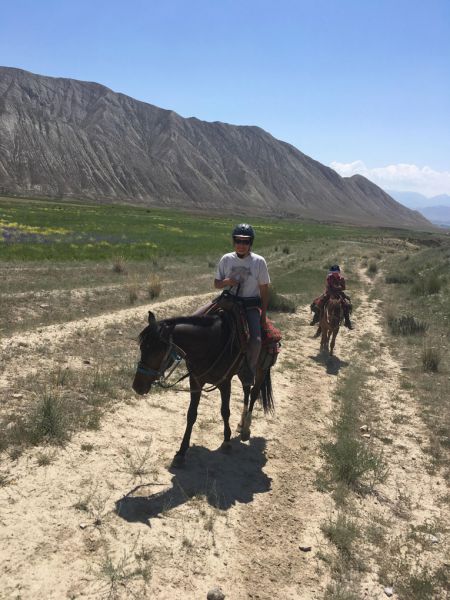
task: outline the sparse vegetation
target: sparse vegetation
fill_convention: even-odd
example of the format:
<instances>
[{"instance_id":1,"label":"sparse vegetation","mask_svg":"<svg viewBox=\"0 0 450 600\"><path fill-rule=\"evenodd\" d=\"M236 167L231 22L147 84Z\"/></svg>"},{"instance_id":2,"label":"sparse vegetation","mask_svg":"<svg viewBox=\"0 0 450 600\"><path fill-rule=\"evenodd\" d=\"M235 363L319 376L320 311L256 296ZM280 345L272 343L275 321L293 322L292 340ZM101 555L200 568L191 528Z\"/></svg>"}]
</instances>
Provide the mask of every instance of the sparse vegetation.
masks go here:
<instances>
[{"instance_id":1,"label":"sparse vegetation","mask_svg":"<svg viewBox=\"0 0 450 600\"><path fill-rule=\"evenodd\" d=\"M422 351L421 358L424 371L429 372L437 372L439 368L440 360L440 353L438 348L433 346L425 345Z\"/></svg>"},{"instance_id":2,"label":"sparse vegetation","mask_svg":"<svg viewBox=\"0 0 450 600\"><path fill-rule=\"evenodd\" d=\"M328 521L322 524L321 529L324 534L338 549L342 553L348 557L351 555L354 541L361 535L356 522L345 513L338 513L335 519L330 518Z\"/></svg>"},{"instance_id":3,"label":"sparse vegetation","mask_svg":"<svg viewBox=\"0 0 450 600\"><path fill-rule=\"evenodd\" d=\"M68 412L63 401L51 392L45 392L42 398L37 404L30 417L29 424L29 435L33 443L37 444L46 441L59 444L63 443L69 437L69 429Z\"/></svg>"},{"instance_id":4,"label":"sparse vegetation","mask_svg":"<svg viewBox=\"0 0 450 600\"><path fill-rule=\"evenodd\" d=\"M149 280L147 289L148 291L148 296L151 300L159 297L161 293L162 288L162 284L160 278L156 275L152 275Z\"/></svg>"},{"instance_id":5,"label":"sparse vegetation","mask_svg":"<svg viewBox=\"0 0 450 600\"><path fill-rule=\"evenodd\" d=\"M406 274L396 273L395 274L391 274L386 276L384 281L388 284L408 284L413 282L413 280L412 276Z\"/></svg>"},{"instance_id":6,"label":"sparse vegetation","mask_svg":"<svg viewBox=\"0 0 450 600\"><path fill-rule=\"evenodd\" d=\"M127 271L125 258L122 256L115 256L117 257L113 257L113 261L112 268L113 272L119 274L126 274Z\"/></svg>"},{"instance_id":7,"label":"sparse vegetation","mask_svg":"<svg viewBox=\"0 0 450 600\"><path fill-rule=\"evenodd\" d=\"M277 312L281 312L294 313L296 309L295 303L291 300L284 296L279 294L278 293L273 286L269 286L269 297L268 310Z\"/></svg>"},{"instance_id":8,"label":"sparse vegetation","mask_svg":"<svg viewBox=\"0 0 450 600\"><path fill-rule=\"evenodd\" d=\"M370 276L375 276L378 272L378 266L376 262L372 261L371 260L368 264L367 269L367 274Z\"/></svg>"},{"instance_id":9,"label":"sparse vegetation","mask_svg":"<svg viewBox=\"0 0 450 600\"><path fill-rule=\"evenodd\" d=\"M388 319L388 324L392 334L398 336L423 335L428 328L427 324L411 315L402 315L398 317L389 314Z\"/></svg>"},{"instance_id":10,"label":"sparse vegetation","mask_svg":"<svg viewBox=\"0 0 450 600\"><path fill-rule=\"evenodd\" d=\"M440 277L435 273L431 273L424 277L421 277L416 281L412 287L412 295L425 296L437 294L439 293L442 287L443 283Z\"/></svg>"},{"instance_id":11,"label":"sparse vegetation","mask_svg":"<svg viewBox=\"0 0 450 600\"><path fill-rule=\"evenodd\" d=\"M372 487L376 483L384 480L387 474L385 463L380 453L371 448L359 435L359 424L364 382L367 375L361 365L355 365L352 371L337 389L337 397L340 402L334 422L333 429L336 440L322 443L322 450L325 461L324 471L319 479L319 484L334 487L339 484L344 484L350 488L362 490L362 485Z\"/></svg>"}]
</instances>

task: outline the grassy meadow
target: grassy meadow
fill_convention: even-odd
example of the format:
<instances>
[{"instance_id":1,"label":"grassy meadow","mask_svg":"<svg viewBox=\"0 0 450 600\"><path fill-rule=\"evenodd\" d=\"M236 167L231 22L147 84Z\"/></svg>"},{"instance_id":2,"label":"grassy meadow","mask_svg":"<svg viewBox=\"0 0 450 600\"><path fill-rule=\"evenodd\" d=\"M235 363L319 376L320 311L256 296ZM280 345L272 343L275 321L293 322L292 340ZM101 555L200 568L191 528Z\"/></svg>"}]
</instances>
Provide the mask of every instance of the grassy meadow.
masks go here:
<instances>
[{"instance_id":1,"label":"grassy meadow","mask_svg":"<svg viewBox=\"0 0 450 600\"><path fill-rule=\"evenodd\" d=\"M245 217L225 217L185 214L169 210L140 208L114 205L102 206L81 203L0 198L0 266L2 281L0 293L0 335L34 326L61 322L147 302L155 296L155 286L161 299L182 295L211 291L215 265L224 252L231 250L230 235L233 225ZM347 262L357 244L367 244L367 238L376 240L383 232L350 227L316 224L290 220L250 219L256 228L255 250L267 257L274 286L278 293L294 295L296 301L305 303L322 290L325 269L330 262Z\"/></svg>"}]
</instances>

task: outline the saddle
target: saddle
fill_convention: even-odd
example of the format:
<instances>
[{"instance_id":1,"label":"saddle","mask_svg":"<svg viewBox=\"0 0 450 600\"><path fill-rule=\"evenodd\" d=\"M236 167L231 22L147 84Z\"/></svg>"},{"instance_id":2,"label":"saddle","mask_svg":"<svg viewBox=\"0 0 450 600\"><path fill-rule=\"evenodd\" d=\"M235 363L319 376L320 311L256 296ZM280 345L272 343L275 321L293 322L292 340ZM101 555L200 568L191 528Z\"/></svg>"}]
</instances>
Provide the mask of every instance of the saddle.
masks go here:
<instances>
[{"instance_id":1,"label":"saddle","mask_svg":"<svg viewBox=\"0 0 450 600\"><path fill-rule=\"evenodd\" d=\"M212 302L211 306L206 310L205 314L225 313L231 316L240 343L241 353L246 353L248 342L250 337L246 313L246 308L260 308L261 302L259 298L244 298L231 294L229 291L225 290L216 298ZM266 319L266 327L262 329L262 345L259 360L259 364L264 370L274 365L280 352L282 335L281 332L270 319Z\"/></svg>"},{"instance_id":2,"label":"saddle","mask_svg":"<svg viewBox=\"0 0 450 600\"><path fill-rule=\"evenodd\" d=\"M250 336L245 309L244 298L241 298L232 294L225 289L218 297L213 300L211 305L204 314L226 313L231 317L233 325L235 328L240 345L241 352L246 353L248 343Z\"/></svg>"}]
</instances>

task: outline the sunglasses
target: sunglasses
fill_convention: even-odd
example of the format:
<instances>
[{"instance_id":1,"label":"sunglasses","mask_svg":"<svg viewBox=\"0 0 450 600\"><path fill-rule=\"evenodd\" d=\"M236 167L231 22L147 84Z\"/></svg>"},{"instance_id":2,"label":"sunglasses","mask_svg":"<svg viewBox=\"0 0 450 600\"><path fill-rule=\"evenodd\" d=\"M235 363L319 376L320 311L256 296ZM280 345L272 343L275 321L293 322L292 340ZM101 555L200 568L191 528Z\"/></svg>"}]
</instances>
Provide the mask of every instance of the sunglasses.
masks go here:
<instances>
[{"instance_id":1,"label":"sunglasses","mask_svg":"<svg viewBox=\"0 0 450 600\"><path fill-rule=\"evenodd\" d=\"M251 239L247 239L233 238L234 243L237 244L250 245L251 243Z\"/></svg>"}]
</instances>

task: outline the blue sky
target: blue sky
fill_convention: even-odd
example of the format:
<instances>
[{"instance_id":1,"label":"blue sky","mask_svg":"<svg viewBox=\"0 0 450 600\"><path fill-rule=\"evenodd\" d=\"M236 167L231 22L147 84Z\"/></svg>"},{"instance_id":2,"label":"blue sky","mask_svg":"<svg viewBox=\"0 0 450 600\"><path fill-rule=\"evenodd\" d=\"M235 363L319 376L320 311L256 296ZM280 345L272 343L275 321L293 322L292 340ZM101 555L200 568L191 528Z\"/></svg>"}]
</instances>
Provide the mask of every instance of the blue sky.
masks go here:
<instances>
[{"instance_id":1,"label":"blue sky","mask_svg":"<svg viewBox=\"0 0 450 600\"><path fill-rule=\"evenodd\" d=\"M95 81L146 102L205 120L258 125L278 138L290 142L305 153L345 174L360 172L390 189L411 189L431 195L450 191L450 0L166 0L92 1L38 0L16 0L1 7L0 65L22 68L40 74Z\"/></svg>"}]
</instances>

